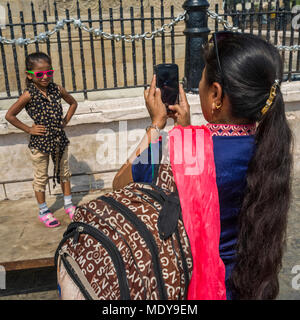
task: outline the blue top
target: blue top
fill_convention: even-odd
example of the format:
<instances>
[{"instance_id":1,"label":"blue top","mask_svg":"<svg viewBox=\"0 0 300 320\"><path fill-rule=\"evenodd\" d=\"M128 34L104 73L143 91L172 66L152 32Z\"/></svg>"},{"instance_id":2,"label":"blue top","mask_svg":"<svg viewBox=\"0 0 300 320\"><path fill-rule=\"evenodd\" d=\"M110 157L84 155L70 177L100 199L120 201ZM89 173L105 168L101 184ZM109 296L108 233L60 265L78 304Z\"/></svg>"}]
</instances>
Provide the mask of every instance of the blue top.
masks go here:
<instances>
[{"instance_id":1,"label":"blue top","mask_svg":"<svg viewBox=\"0 0 300 320\"><path fill-rule=\"evenodd\" d=\"M255 146L254 135L247 136L213 136L214 156L216 171L216 179L219 197L220 210L221 228L220 243L219 248L220 252L220 256L224 263L226 271L225 276L226 293L228 301L234 298L234 294L229 287L228 280L232 272L235 262L235 251L234 246L236 245L238 233L238 216L241 207L246 185L246 175L249 162L253 154Z\"/></svg>"},{"instance_id":2,"label":"blue top","mask_svg":"<svg viewBox=\"0 0 300 320\"><path fill-rule=\"evenodd\" d=\"M154 143L150 143L150 144L149 148L145 149L137 158L136 157L132 164L132 171L133 181L136 182L148 182L148 183L152 182L154 176L155 164L159 163L159 151L162 144L162 142L161 141Z\"/></svg>"},{"instance_id":3,"label":"blue top","mask_svg":"<svg viewBox=\"0 0 300 320\"><path fill-rule=\"evenodd\" d=\"M219 196L221 225L220 244L219 246L220 256L224 263L225 267L225 277L226 295L228 300L235 298L234 293L229 287L228 280L235 264L235 251L234 247L237 241L238 229L238 216L241 207L246 185L246 175L249 162L252 157L255 147L254 135L248 135L244 136L213 136L214 157L216 170L216 180ZM157 160L159 149L158 143L151 144L151 148L146 149L141 155L141 157L136 158L132 165L132 174L134 182L151 182L153 177L153 157ZM141 158L148 160L148 164L142 161Z\"/></svg>"}]
</instances>

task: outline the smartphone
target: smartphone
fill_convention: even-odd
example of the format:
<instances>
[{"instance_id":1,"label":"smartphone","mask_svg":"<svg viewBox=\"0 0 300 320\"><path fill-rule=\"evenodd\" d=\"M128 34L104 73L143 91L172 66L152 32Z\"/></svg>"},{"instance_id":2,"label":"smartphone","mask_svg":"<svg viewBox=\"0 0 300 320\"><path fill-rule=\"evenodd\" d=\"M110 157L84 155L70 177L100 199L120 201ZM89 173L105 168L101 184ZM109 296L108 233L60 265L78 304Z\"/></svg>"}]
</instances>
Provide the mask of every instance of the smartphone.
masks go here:
<instances>
[{"instance_id":1,"label":"smartphone","mask_svg":"<svg viewBox=\"0 0 300 320\"><path fill-rule=\"evenodd\" d=\"M161 92L162 101L166 106L168 112L173 112L167 108L170 105L178 104L179 98L179 87L178 64L160 64L155 66L154 71L156 75L156 87L160 88Z\"/></svg>"}]
</instances>

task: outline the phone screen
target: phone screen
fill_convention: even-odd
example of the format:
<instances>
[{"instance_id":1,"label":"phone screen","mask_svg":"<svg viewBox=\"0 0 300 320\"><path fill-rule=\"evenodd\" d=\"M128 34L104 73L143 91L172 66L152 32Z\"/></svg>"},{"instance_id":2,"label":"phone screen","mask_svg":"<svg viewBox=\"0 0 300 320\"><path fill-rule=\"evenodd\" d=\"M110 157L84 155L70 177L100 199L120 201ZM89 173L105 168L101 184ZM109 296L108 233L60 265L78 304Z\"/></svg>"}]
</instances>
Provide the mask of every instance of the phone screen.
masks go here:
<instances>
[{"instance_id":1,"label":"phone screen","mask_svg":"<svg viewBox=\"0 0 300 320\"><path fill-rule=\"evenodd\" d=\"M156 66L155 65L156 82L156 86L161 89L161 93L162 101L166 106L173 105L178 103L179 88L178 65L174 64L160 64Z\"/></svg>"}]
</instances>

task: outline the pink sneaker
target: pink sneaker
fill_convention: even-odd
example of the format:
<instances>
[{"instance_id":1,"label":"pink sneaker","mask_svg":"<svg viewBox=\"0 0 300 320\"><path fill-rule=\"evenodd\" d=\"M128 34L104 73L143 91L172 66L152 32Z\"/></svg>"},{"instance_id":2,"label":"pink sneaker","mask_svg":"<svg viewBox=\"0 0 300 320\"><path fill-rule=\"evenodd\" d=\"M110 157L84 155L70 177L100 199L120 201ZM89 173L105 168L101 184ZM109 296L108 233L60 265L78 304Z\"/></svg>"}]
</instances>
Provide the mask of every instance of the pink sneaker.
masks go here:
<instances>
[{"instance_id":1,"label":"pink sneaker","mask_svg":"<svg viewBox=\"0 0 300 320\"><path fill-rule=\"evenodd\" d=\"M39 216L39 220L44 223L47 227L52 228L57 227L61 224L60 223L53 215L49 210L49 213L42 216Z\"/></svg>"},{"instance_id":2,"label":"pink sneaker","mask_svg":"<svg viewBox=\"0 0 300 320\"><path fill-rule=\"evenodd\" d=\"M65 209L66 214L68 214L71 220L72 220L75 213L76 207L77 206L72 205L74 206L72 206L67 209Z\"/></svg>"}]
</instances>

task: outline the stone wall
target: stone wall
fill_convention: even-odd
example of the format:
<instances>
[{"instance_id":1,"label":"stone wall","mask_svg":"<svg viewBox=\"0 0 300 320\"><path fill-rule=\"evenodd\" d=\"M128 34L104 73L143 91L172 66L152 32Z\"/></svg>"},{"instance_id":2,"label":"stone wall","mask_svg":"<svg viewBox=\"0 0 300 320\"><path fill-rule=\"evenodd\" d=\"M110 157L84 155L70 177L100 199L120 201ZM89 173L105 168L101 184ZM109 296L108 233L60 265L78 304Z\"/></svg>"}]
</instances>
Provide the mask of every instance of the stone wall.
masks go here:
<instances>
[{"instance_id":1,"label":"stone wall","mask_svg":"<svg viewBox=\"0 0 300 320\"><path fill-rule=\"evenodd\" d=\"M44 9L47 13L49 17L54 15L54 0L33 0L29 1L25 0L0 0L0 5L6 7L7 3L9 2L14 17L19 17L19 11L23 11L25 15L31 16L31 8L29 4L32 2L35 8L37 17L42 17ZM58 12L60 14L64 14L66 9L70 10L70 14L77 14L77 0L56 0ZM93 11L97 11L99 8L99 0L80 0L79 5L80 9L85 10L89 8ZM120 5L120 0L102 0L101 2L103 11L107 12L109 8L112 8L114 12L118 12ZM172 4L177 12L182 12L182 6L185 1L163 0L164 8L169 8ZM141 0L123 0L123 5L125 10L132 6L135 9L140 9L141 5ZM149 10L150 6L152 6L157 9L159 9L161 5L161 0L143 0L143 5L145 10ZM209 1L211 9L217 2L222 9L223 0L213 0Z\"/></svg>"},{"instance_id":2,"label":"stone wall","mask_svg":"<svg viewBox=\"0 0 300 320\"><path fill-rule=\"evenodd\" d=\"M76 174L85 172L112 171L98 174L77 176L72 177L72 191L87 191L93 189L110 188L114 174L126 159L126 155L131 153L144 134L146 126L151 123L143 101L143 94L141 90L139 97L97 101L88 101L80 102L77 110L66 130L67 135L71 143L69 150L70 165L72 173ZM32 179L32 168L27 145L29 140L29 136L5 122L5 111L0 111L0 181L15 181ZM9 200L33 195L31 181L25 181L4 184ZM17 117L30 126L32 122L23 110ZM61 193L59 187L52 191L52 181L49 180L51 194ZM197 110L198 97L194 96L189 97ZM102 157L111 155L113 161L105 162ZM0 199L4 199L4 190L0 183ZM53 172L53 166L50 161L49 174ZM67 105L63 109L67 111ZM195 116L198 111L194 110Z\"/></svg>"},{"instance_id":3,"label":"stone wall","mask_svg":"<svg viewBox=\"0 0 300 320\"><path fill-rule=\"evenodd\" d=\"M129 94L137 96L119 99L108 99L100 101L84 101L80 102L76 113L67 127L66 132L71 142L69 158L72 174L95 172L89 175L72 176L72 192L79 191L89 192L96 189L111 188L113 178L116 172L135 148L144 134L146 126L151 122L144 104L142 89L137 89ZM5 193L1 182L15 182L5 184L6 195L10 199L33 196L32 185L32 168L27 147L29 136L9 124L5 120L5 111L0 111L0 200L5 198ZM300 136L300 104L300 82L283 83L282 90L286 106L287 116L295 137L294 155L295 159L295 175L300 173L300 145L298 137ZM192 120L192 125L199 125L205 123L199 104L199 96L188 94L188 99L191 106ZM32 122L23 110L18 117L30 126ZM61 192L60 188L52 189L52 180L46 193L56 194ZM165 131L172 129L172 121L169 121ZM49 173L51 175L53 167L50 162ZM112 160L104 162L109 156ZM68 106L64 105L65 113Z\"/></svg>"}]
</instances>

